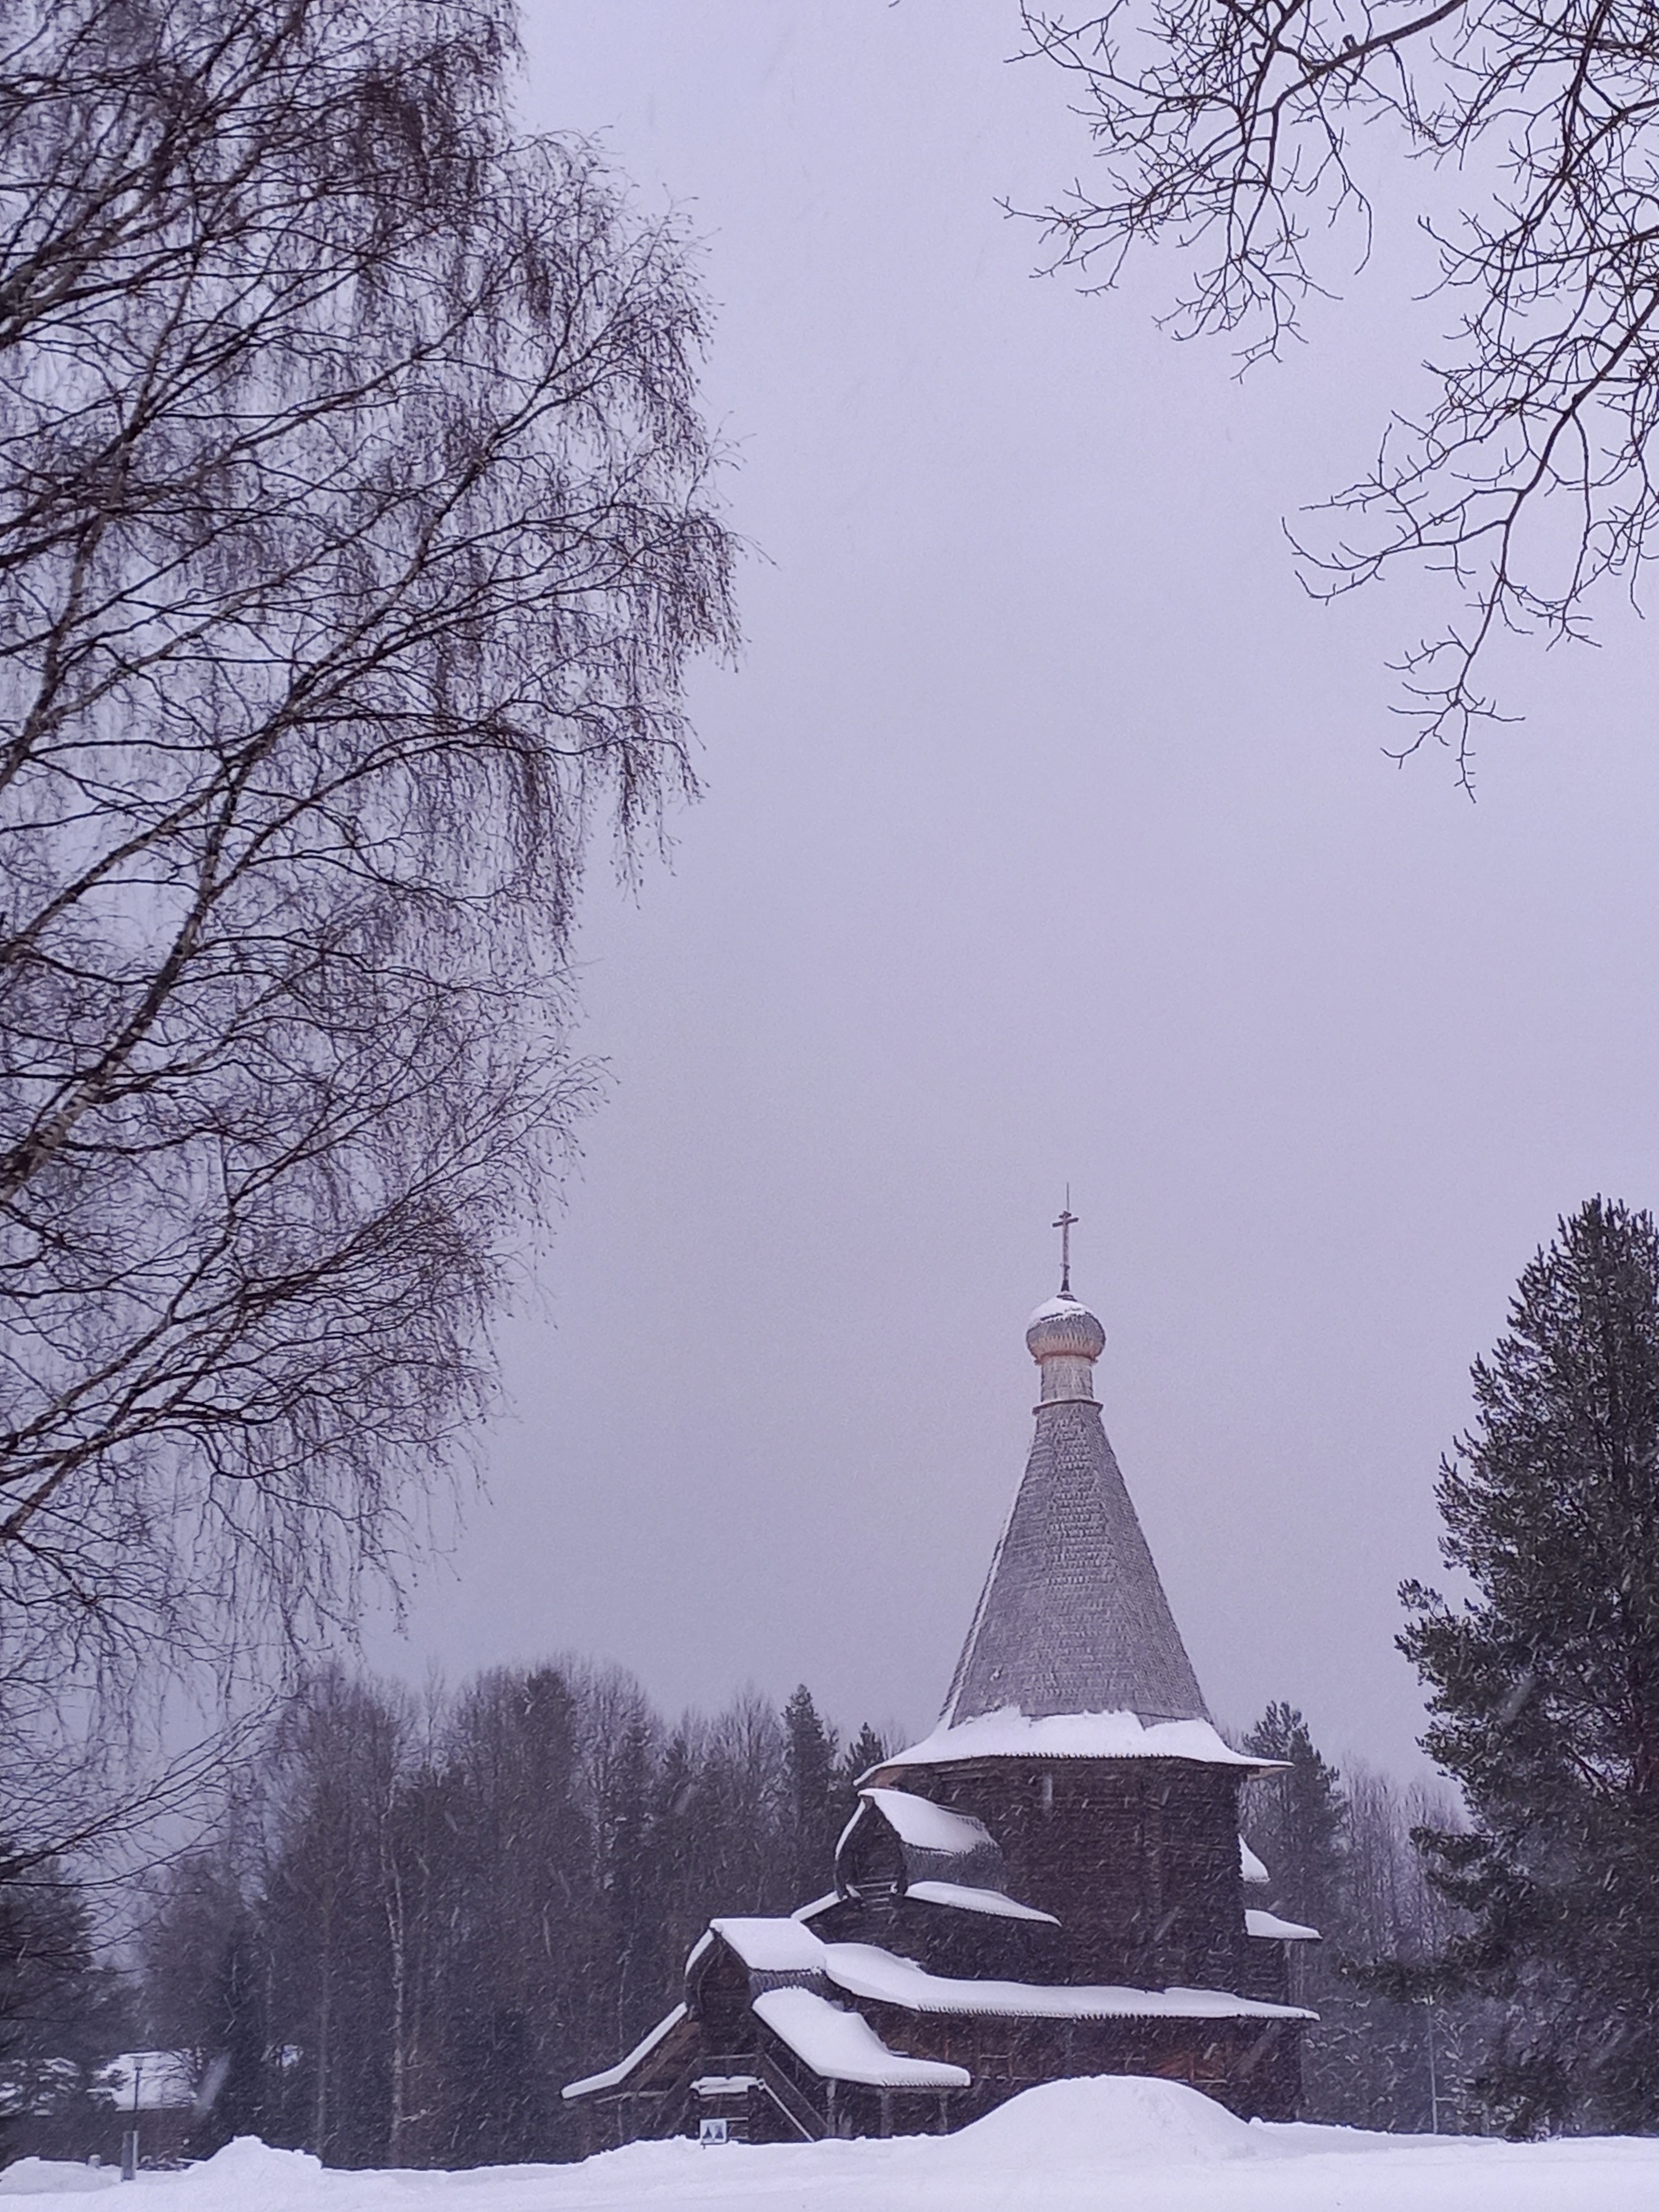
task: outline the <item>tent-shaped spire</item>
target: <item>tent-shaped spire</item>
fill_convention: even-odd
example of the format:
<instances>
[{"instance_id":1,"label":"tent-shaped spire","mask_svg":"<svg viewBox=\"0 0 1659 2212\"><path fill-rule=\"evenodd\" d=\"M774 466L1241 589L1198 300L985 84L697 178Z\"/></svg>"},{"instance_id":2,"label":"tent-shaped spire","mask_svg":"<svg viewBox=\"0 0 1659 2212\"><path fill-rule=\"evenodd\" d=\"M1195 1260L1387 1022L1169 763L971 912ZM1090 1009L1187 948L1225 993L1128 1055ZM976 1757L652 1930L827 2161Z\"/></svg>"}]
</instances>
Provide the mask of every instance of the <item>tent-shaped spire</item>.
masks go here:
<instances>
[{"instance_id":1,"label":"tent-shaped spire","mask_svg":"<svg viewBox=\"0 0 1659 2212\"><path fill-rule=\"evenodd\" d=\"M1032 1316L1026 1340L1043 1377L1034 1437L1024 1478L997 1551L940 1718L947 1728L1011 1706L1034 1718L1063 1714L1130 1711L1147 1721L1208 1719L1204 1701L1104 1429L1092 1387L1092 1366L1105 1345L1104 1331L1096 1316L1069 1294L1067 1291Z\"/></svg>"}]
</instances>

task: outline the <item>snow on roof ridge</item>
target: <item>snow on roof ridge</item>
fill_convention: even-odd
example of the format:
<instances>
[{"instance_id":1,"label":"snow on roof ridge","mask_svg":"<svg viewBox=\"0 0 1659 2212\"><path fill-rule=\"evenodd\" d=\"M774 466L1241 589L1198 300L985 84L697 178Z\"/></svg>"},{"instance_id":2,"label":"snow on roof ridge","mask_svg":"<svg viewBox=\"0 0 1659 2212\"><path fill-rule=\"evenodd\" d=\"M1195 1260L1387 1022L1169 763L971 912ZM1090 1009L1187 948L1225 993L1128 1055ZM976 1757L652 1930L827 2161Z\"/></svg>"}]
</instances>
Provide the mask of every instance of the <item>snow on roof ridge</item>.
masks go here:
<instances>
[{"instance_id":1,"label":"snow on roof ridge","mask_svg":"<svg viewBox=\"0 0 1659 2212\"><path fill-rule=\"evenodd\" d=\"M625 2056L609 2069L566 2085L561 2092L562 2100L568 2100L618 2084L637 2063L644 2058L686 2017L687 2007L681 2002Z\"/></svg>"},{"instance_id":2,"label":"snow on roof ridge","mask_svg":"<svg viewBox=\"0 0 1659 2212\"><path fill-rule=\"evenodd\" d=\"M916 1849L951 1856L968 1856L977 1851L996 1848L989 1830L975 1817L951 1810L915 1793L893 1787L874 1786L860 1789L860 1797L883 1815L902 1842Z\"/></svg>"},{"instance_id":3,"label":"snow on roof ridge","mask_svg":"<svg viewBox=\"0 0 1659 2212\"><path fill-rule=\"evenodd\" d=\"M1253 1938L1286 1941L1322 1941L1320 1931L1311 1927L1285 1919L1272 1912L1258 1908L1246 1908L1244 1915L1247 1935Z\"/></svg>"},{"instance_id":4,"label":"snow on roof ridge","mask_svg":"<svg viewBox=\"0 0 1659 2212\"><path fill-rule=\"evenodd\" d=\"M891 1755L872 1772L981 1757L1033 1756L1056 1759L1166 1757L1205 1764L1245 1768L1260 1772L1279 1771L1283 1763L1255 1758L1231 1748L1207 1719L1146 1720L1130 1711L1030 1716L1011 1705L937 1729L921 1742Z\"/></svg>"},{"instance_id":5,"label":"snow on roof ridge","mask_svg":"<svg viewBox=\"0 0 1659 2212\"><path fill-rule=\"evenodd\" d=\"M823 1946L821 1939L793 1917L730 1916L717 1917L710 1923L710 1930L726 1942L745 1966L757 1973L823 1972Z\"/></svg>"},{"instance_id":6,"label":"snow on roof ridge","mask_svg":"<svg viewBox=\"0 0 1659 2212\"><path fill-rule=\"evenodd\" d=\"M910 2011L1052 2018L1158 2017L1310 2019L1317 2016L1303 2008L1274 2004L1220 1990L1177 1988L1146 1991L1126 1986L1083 1986L953 1978L932 1974L914 1961L867 1944L824 1942L796 1919L737 1915L709 1924L755 1972L812 1972L857 1997L897 2005ZM750 2000L754 2008L814 2069L848 2080L885 2081L887 2086L966 2086L963 2070L889 2051L866 2021L869 2045L858 2029L830 2028L829 2020L858 2019L807 1989L764 1990ZM687 2016L681 2002L615 2066L565 2086L561 2094L567 2100L617 2086ZM840 2038L830 2063L824 2068L772 2015L806 2024L799 2033ZM896 2068L933 2068L933 2073L879 2075L841 2069L855 2063L874 2064L883 2051ZM827 2019L792 2000L814 1996ZM917 1888L953 1889L954 1884L923 1884ZM793 2001L781 2008L769 2002L782 1995ZM1033 1913L1007 1899L1019 1917Z\"/></svg>"},{"instance_id":7,"label":"snow on roof ridge","mask_svg":"<svg viewBox=\"0 0 1659 2212\"><path fill-rule=\"evenodd\" d=\"M807 1923L818 1913L841 1902L840 1892L833 1889L794 1909L788 1917L798 1923Z\"/></svg>"},{"instance_id":8,"label":"snow on roof ridge","mask_svg":"<svg viewBox=\"0 0 1659 2212\"><path fill-rule=\"evenodd\" d=\"M1136 2017L1311 2019L1318 2016L1304 2008L1276 2004L1221 1990L1175 1987L1147 1991L1127 1986L1045 1984L936 1977L913 1961L864 1943L824 1943L825 1968L830 1980L850 1994L917 2011L1057 2018Z\"/></svg>"},{"instance_id":9,"label":"snow on roof ridge","mask_svg":"<svg viewBox=\"0 0 1659 2212\"><path fill-rule=\"evenodd\" d=\"M1000 1891L944 1881L924 1880L908 1883L905 1896L922 1901L994 1916L1056 1925L1060 1924L1054 1915L1022 1903Z\"/></svg>"},{"instance_id":10,"label":"snow on roof ridge","mask_svg":"<svg viewBox=\"0 0 1659 2212\"><path fill-rule=\"evenodd\" d=\"M818 2077L882 2087L940 2089L969 2087L972 2077L964 2068L944 2062L919 2059L890 2050L861 2014L838 2006L811 1990L787 1987L763 1992L753 2000L753 2009Z\"/></svg>"}]
</instances>

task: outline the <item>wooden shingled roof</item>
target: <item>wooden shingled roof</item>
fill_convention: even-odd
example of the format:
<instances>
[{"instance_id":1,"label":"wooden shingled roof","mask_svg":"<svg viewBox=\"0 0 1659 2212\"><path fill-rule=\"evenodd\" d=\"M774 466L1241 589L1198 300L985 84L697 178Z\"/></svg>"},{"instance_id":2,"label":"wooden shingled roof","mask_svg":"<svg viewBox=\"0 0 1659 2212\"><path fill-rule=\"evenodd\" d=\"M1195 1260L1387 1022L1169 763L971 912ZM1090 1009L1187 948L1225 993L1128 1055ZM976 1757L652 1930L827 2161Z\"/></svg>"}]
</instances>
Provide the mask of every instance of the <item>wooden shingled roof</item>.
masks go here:
<instances>
[{"instance_id":1,"label":"wooden shingled roof","mask_svg":"<svg viewBox=\"0 0 1659 2212\"><path fill-rule=\"evenodd\" d=\"M1012 1706L1031 1717L1131 1711L1145 1721L1208 1719L1207 1710L1103 1425L1099 1407L1089 1395L1048 1400L1045 1390L1023 1480L996 1553L940 1718L946 1728ZM1035 1324L1028 1341L1041 1363L1045 1340Z\"/></svg>"}]
</instances>

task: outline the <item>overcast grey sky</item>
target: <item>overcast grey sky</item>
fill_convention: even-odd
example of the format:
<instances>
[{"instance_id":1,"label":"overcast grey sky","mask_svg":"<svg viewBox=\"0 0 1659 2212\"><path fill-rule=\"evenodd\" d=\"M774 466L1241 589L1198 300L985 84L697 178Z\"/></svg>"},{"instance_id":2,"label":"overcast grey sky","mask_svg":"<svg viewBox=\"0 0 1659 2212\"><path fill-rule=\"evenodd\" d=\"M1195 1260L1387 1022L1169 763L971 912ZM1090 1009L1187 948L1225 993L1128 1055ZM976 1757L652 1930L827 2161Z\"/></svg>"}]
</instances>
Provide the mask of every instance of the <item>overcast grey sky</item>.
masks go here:
<instances>
[{"instance_id":1,"label":"overcast grey sky","mask_svg":"<svg viewBox=\"0 0 1659 2212\"><path fill-rule=\"evenodd\" d=\"M1596 1188L1647 1203L1656 1194L1652 647L1627 618L1598 653L1517 662L1529 720L1486 740L1474 807L1441 756L1392 767L1385 659L1412 627L1409 589L1319 610L1295 581L1279 519L1364 466L1430 327L1401 304L1413 268L1392 246L1287 364L1237 382L1224 348L1174 345L1150 326L1176 272L1153 264L1115 301L1031 276L1038 241L998 208L1060 189L1087 155L1054 71L1005 64L1018 34L1012 0L529 0L528 110L537 125L600 134L650 206L682 205L703 238L719 323L706 390L732 451L730 516L749 541L743 664L697 682L705 797L632 903L595 875L584 936L585 1047L608 1061L612 1086L538 1279L547 1304L506 1336L514 1413L486 1440L492 1492L449 1560L423 1574L396 1666L465 1668L570 1647L624 1662L669 1709L807 1682L836 1717L932 1721L1024 1460L1035 1384L1023 1323L1055 1283L1054 1212L1071 1179L1078 1285L1109 1330L1097 1381L1113 1438L1212 1709L1243 1723L1272 1696L1299 1702L1328 1746L1408 1769L1421 1709L1393 1644L1400 1577L1436 1573L1433 1471L1468 1409L1467 1367L1499 1329L1514 1275L1559 1213Z\"/></svg>"}]
</instances>

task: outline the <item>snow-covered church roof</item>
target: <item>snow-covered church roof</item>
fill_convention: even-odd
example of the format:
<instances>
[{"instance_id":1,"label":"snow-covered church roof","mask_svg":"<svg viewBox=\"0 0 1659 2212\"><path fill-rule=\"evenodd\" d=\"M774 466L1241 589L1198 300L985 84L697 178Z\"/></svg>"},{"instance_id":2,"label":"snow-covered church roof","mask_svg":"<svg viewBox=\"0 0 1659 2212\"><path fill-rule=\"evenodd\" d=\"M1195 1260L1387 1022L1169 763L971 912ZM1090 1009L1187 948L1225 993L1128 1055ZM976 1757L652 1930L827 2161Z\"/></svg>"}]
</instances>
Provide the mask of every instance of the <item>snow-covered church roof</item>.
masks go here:
<instances>
[{"instance_id":1,"label":"snow-covered church roof","mask_svg":"<svg viewBox=\"0 0 1659 2212\"><path fill-rule=\"evenodd\" d=\"M1171 1759L1208 1765L1230 1766L1257 1774L1279 1771L1284 1764L1234 1750L1206 1719L1144 1723L1134 1711L1085 1712L1031 1717L1013 1707L953 1723L943 1722L927 1739L887 1758L876 1771L886 1781L907 1769L949 1765L963 1759L1017 1757L1049 1764L1074 1759Z\"/></svg>"},{"instance_id":2,"label":"snow-covered church roof","mask_svg":"<svg viewBox=\"0 0 1659 2212\"><path fill-rule=\"evenodd\" d=\"M990 1715L1136 1717L1143 1724L1199 1723L1210 1739L1209 1715L1103 1425L1092 1387L1092 1367L1106 1341L1100 1321L1079 1301L1064 1294L1038 1308L1027 1328L1027 1344L1042 1375L1036 1429L1022 1484L999 1545L941 1716L941 1735ZM1229 1756L1217 1737L1213 1753Z\"/></svg>"}]
</instances>

